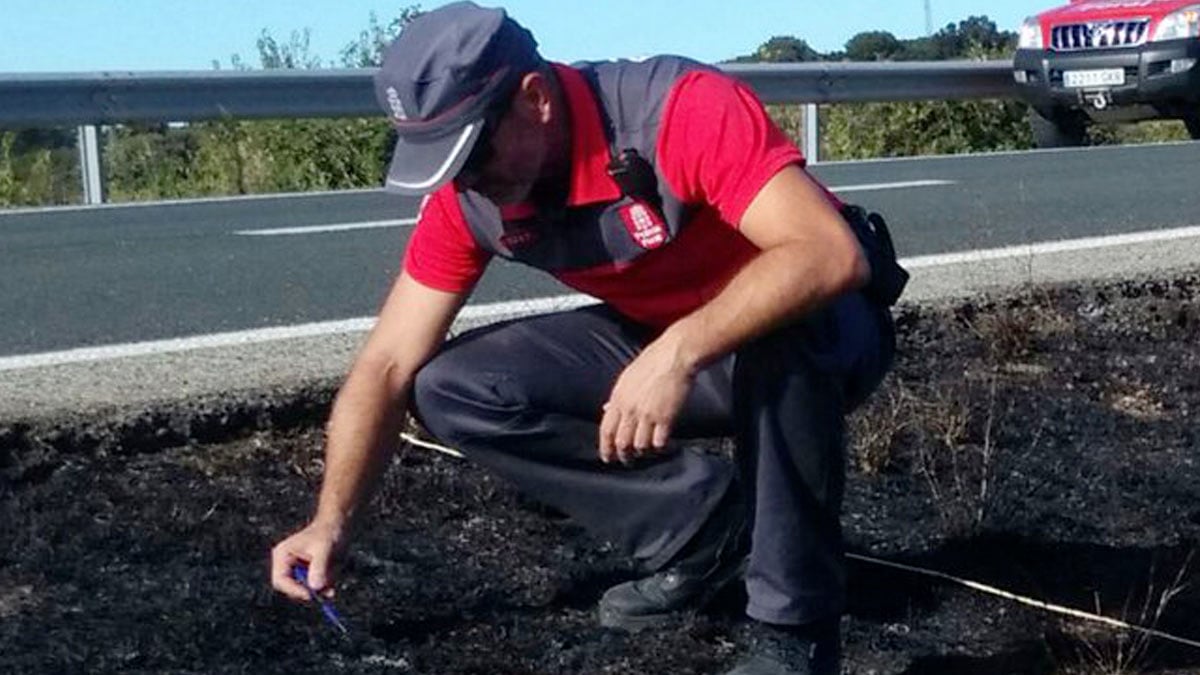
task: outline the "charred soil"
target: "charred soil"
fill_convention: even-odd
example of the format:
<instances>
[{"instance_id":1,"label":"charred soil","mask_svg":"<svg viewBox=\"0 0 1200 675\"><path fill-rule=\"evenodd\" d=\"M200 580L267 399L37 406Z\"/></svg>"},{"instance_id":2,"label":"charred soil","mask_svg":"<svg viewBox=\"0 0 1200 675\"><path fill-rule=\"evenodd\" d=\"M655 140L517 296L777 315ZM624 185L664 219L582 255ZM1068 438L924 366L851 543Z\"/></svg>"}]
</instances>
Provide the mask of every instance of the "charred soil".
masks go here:
<instances>
[{"instance_id":1,"label":"charred soil","mask_svg":"<svg viewBox=\"0 0 1200 675\"><path fill-rule=\"evenodd\" d=\"M48 447L10 427L0 430L0 668L7 673L409 672L414 673L715 673L735 661L743 637L737 591L705 612L635 636L604 630L595 622L594 605L605 588L634 574L629 566L562 516L539 507L469 464L407 446L396 458L344 571L336 603L351 629L345 638L331 629L313 607L290 604L267 587L267 554L274 541L306 520L320 476L321 431L316 427L259 432L215 445L191 441L169 449ZM1086 610L1200 639L1200 560L1190 560L1200 538L1200 273L1171 279L1029 289L943 306L903 306L898 313L900 356L887 385L853 418L844 522L851 553L962 577L1055 604ZM850 607L845 619L846 671L852 673L1200 673L1200 650L1055 615L935 578L857 558L851 562Z\"/></svg>"}]
</instances>

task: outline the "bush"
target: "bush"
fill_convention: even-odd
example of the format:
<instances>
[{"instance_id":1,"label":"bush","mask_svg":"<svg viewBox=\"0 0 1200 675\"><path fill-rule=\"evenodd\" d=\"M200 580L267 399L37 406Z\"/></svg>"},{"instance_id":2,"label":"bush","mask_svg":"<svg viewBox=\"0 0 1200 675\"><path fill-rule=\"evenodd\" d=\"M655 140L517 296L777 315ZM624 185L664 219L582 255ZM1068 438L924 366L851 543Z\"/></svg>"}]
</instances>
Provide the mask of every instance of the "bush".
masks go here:
<instances>
[{"instance_id":1,"label":"bush","mask_svg":"<svg viewBox=\"0 0 1200 675\"><path fill-rule=\"evenodd\" d=\"M105 166L111 200L116 201L346 189L378 186L391 148L390 128L384 119L309 119L303 120L237 121L205 122L178 128L116 128L106 137Z\"/></svg>"},{"instance_id":2,"label":"bush","mask_svg":"<svg viewBox=\"0 0 1200 675\"><path fill-rule=\"evenodd\" d=\"M823 110L822 129L823 158L834 160L1020 150L1032 147L1032 140L1026 119L1025 105L1009 101L938 102L847 104L828 106Z\"/></svg>"},{"instance_id":3,"label":"bush","mask_svg":"<svg viewBox=\"0 0 1200 675\"><path fill-rule=\"evenodd\" d=\"M211 193L204 190L197 190L194 182L195 164L199 143L192 128L146 127L119 126L107 128L102 155L108 198L113 201L134 201L178 198Z\"/></svg>"},{"instance_id":4,"label":"bush","mask_svg":"<svg viewBox=\"0 0 1200 675\"><path fill-rule=\"evenodd\" d=\"M0 132L0 204L7 206L16 203L16 196L20 187L13 164L12 149L14 138L10 132Z\"/></svg>"},{"instance_id":5,"label":"bush","mask_svg":"<svg viewBox=\"0 0 1200 675\"><path fill-rule=\"evenodd\" d=\"M79 202L81 190L81 180L73 147L35 147L23 148L22 135L29 132L6 131L0 133L0 206L23 206Z\"/></svg>"}]
</instances>

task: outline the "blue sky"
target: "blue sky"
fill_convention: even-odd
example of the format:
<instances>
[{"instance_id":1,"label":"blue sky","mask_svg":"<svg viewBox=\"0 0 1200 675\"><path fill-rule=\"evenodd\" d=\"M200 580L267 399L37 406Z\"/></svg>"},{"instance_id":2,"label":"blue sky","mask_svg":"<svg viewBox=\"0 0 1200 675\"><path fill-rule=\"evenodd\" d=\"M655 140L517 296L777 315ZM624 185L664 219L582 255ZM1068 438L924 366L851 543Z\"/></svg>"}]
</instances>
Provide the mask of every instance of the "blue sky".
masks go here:
<instances>
[{"instance_id":1,"label":"blue sky","mask_svg":"<svg viewBox=\"0 0 1200 675\"><path fill-rule=\"evenodd\" d=\"M215 59L226 66L234 54L257 66L255 39L264 28L283 41L293 31L311 29L311 52L329 61L366 26L373 10L384 24L409 2L372 0L0 0L0 72L132 70L208 70ZM916 37L924 33L923 0L513 0L502 6L537 35L545 56L560 61L642 56L657 53L677 53L712 62L748 53L774 34L802 37L821 52L840 49L849 37L863 30L889 30L901 38ZM932 0L935 27L973 15L987 14L1002 27L1013 30L1024 17L1060 2L1056 0ZM441 5L442 1L420 3L425 10Z\"/></svg>"}]
</instances>

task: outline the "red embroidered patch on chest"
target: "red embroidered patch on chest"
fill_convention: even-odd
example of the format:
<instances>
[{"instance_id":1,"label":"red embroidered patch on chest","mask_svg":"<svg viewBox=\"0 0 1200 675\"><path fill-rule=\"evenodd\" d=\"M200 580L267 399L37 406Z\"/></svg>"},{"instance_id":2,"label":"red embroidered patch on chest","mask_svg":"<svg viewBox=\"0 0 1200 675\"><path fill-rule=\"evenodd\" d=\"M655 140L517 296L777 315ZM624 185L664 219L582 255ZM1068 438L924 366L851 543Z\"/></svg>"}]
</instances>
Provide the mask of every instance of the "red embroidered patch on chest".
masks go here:
<instances>
[{"instance_id":1,"label":"red embroidered patch on chest","mask_svg":"<svg viewBox=\"0 0 1200 675\"><path fill-rule=\"evenodd\" d=\"M642 202L635 202L619 209L619 214L629 233L642 248L648 249L654 249L662 245L667 241L668 235L667 228L660 214L654 209Z\"/></svg>"}]
</instances>

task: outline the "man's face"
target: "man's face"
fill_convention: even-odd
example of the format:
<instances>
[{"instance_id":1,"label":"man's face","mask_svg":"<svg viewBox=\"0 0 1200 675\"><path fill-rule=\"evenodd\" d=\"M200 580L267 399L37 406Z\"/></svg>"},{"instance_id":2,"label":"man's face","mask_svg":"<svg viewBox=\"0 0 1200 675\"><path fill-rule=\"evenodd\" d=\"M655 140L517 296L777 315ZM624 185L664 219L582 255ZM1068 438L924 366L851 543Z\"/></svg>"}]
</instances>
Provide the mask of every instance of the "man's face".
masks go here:
<instances>
[{"instance_id":1,"label":"man's face","mask_svg":"<svg viewBox=\"0 0 1200 675\"><path fill-rule=\"evenodd\" d=\"M470 159L457 179L460 185L478 192L499 206L526 202L540 176L546 155L545 130L531 119L519 101L497 119L489 121Z\"/></svg>"},{"instance_id":2,"label":"man's face","mask_svg":"<svg viewBox=\"0 0 1200 675\"><path fill-rule=\"evenodd\" d=\"M569 168L569 141L566 137L565 105L556 98L553 82L541 72L526 73L504 108L488 115L483 132L469 160L457 179L460 186L477 191L497 205L506 206L546 198L547 186L561 183Z\"/></svg>"}]
</instances>

